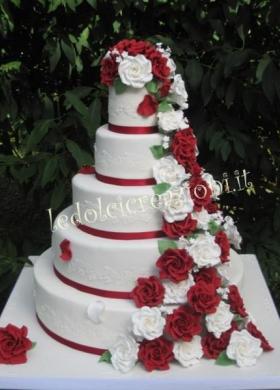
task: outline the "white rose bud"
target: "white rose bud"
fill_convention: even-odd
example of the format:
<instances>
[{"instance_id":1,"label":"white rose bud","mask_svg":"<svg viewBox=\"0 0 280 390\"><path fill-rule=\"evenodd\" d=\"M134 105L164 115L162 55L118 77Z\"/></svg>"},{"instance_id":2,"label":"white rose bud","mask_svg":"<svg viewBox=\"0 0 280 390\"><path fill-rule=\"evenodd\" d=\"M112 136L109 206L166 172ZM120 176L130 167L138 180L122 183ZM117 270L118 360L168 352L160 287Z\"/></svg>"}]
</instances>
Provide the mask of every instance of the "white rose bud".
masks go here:
<instances>
[{"instance_id":1,"label":"white rose bud","mask_svg":"<svg viewBox=\"0 0 280 390\"><path fill-rule=\"evenodd\" d=\"M152 80L153 76L152 71L152 67L151 60L146 59L145 55L139 54L135 56L131 56L127 55L120 63L118 68L118 72L121 80L125 85L131 86L135 88L143 88L146 83Z\"/></svg>"},{"instance_id":2,"label":"white rose bud","mask_svg":"<svg viewBox=\"0 0 280 390\"><path fill-rule=\"evenodd\" d=\"M135 365L138 359L138 354L139 346L134 339L130 336L120 335L116 342L109 350L111 354L111 362L114 368L119 371L125 373L132 369Z\"/></svg>"}]
</instances>

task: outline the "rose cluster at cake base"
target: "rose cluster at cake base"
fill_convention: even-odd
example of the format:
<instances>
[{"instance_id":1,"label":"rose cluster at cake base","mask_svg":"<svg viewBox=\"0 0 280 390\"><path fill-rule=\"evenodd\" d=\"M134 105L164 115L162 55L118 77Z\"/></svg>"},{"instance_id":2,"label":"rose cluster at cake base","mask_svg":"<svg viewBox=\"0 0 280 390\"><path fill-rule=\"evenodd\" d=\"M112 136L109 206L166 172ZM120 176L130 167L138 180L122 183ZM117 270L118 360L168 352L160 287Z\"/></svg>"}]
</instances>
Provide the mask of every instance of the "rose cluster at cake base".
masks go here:
<instances>
[{"instance_id":1,"label":"rose cluster at cake base","mask_svg":"<svg viewBox=\"0 0 280 390\"><path fill-rule=\"evenodd\" d=\"M146 89L146 93L137 108L137 114L143 117L155 115L158 132L162 135L162 143L149 148L154 157L153 176L155 180L154 192L158 196L159 208L162 214L162 230L167 237L158 241L159 257L154 261L159 274L139 277L131 294L137 309L132 315L130 325L100 359L109 362L119 371L128 372L139 360L148 371L169 369L171 362L175 361L185 367L199 363L202 357L215 360L220 365L236 364L240 367L252 366L264 351L271 351L272 347L255 325L245 307L238 288L227 279L225 269L230 261L230 245L240 249L241 238L231 217L223 215L217 202L222 190L211 174L199 165L197 141L184 110L188 108L188 96L182 76L176 73L176 66L171 57L171 49L160 43L154 44L148 41L137 41L133 39L120 41L108 51L101 63L101 82L112 88L120 95L129 88Z\"/></svg>"}]
</instances>

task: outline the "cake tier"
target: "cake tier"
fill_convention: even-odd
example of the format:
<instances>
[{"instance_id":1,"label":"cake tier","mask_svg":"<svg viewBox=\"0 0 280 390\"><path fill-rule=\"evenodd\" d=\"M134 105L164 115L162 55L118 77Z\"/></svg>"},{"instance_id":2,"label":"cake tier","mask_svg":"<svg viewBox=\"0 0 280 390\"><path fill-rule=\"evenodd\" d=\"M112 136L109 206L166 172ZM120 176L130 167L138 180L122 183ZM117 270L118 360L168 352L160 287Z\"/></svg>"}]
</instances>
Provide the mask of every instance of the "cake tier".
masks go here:
<instances>
[{"instance_id":1,"label":"cake tier","mask_svg":"<svg viewBox=\"0 0 280 390\"><path fill-rule=\"evenodd\" d=\"M96 171L100 174L116 178L133 179L145 179L153 177L152 168L156 161L153 156L150 147L154 145L160 145L161 141L162 135L158 133L146 134L121 134L113 132L108 129L108 125L104 125L98 129L96 134L95 155L95 165Z\"/></svg>"},{"instance_id":2,"label":"cake tier","mask_svg":"<svg viewBox=\"0 0 280 390\"><path fill-rule=\"evenodd\" d=\"M79 219L82 224L105 231L122 232L137 232L160 231L162 224L162 217L160 212L156 206L156 197L154 194L152 186L118 186L104 183L96 179L95 175L90 175L78 174L73 177L72 182L73 202L79 214Z\"/></svg>"},{"instance_id":3,"label":"cake tier","mask_svg":"<svg viewBox=\"0 0 280 390\"><path fill-rule=\"evenodd\" d=\"M35 288L34 292L36 311L40 321L49 331L66 340L79 345L94 348L106 349L112 345L119 334L128 333L130 326L130 321L131 315L136 309L132 300L105 298L79 291L61 282L55 275L53 269L53 257L56 256L51 249L42 254L35 264L34 270ZM243 271L243 266L239 256L234 252L232 252L232 266L229 271L231 283L240 284Z\"/></svg>"},{"instance_id":4,"label":"cake tier","mask_svg":"<svg viewBox=\"0 0 280 390\"><path fill-rule=\"evenodd\" d=\"M112 86L109 90L109 100L108 105L109 123L119 126L129 126L127 127L143 126L147 127L152 126L156 126L156 115L154 114L146 117L138 114L137 109L139 105L143 100L144 96L148 94L146 88L137 88L127 87L123 93L117 94L114 88Z\"/></svg>"},{"instance_id":5,"label":"cake tier","mask_svg":"<svg viewBox=\"0 0 280 390\"><path fill-rule=\"evenodd\" d=\"M57 218L55 222L55 230L52 236L52 245L54 256L54 264L59 273L71 280L84 285L100 289L119 291L131 291L135 284L136 279L140 276L149 276L155 272L155 262L159 255L157 239L129 240L118 240L96 237L79 230L75 225L70 222L71 208L67 208ZM61 253L60 244L65 239L69 240L72 253L71 261L67 262L60 260ZM57 222L60 220L65 220L67 216L67 224L62 225Z\"/></svg>"}]
</instances>

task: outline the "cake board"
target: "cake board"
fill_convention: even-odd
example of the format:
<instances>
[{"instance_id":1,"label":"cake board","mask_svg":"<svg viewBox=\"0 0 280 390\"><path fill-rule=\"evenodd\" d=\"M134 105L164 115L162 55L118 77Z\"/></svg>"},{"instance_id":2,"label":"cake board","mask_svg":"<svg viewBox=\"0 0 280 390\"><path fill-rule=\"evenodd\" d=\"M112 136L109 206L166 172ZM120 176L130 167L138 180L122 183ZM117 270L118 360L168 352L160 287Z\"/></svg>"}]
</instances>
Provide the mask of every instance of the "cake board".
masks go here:
<instances>
[{"instance_id":1,"label":"cake board","mask_svg":"<svg viewBox=\"0 0 280 390\"><path fill-rule=\"evenodd\" d=\"M84 390L89 389L108 390L131 390L147 390L155 386L162 390L182 390L188 388L193 390L206 389L225 389L229 390L238 389L280 389L280 321L255 255L241 255L244 263L244 278L242 288L243 297L247 308L275 349L273 352L263 354L254 367L240 369L236 366L223 367L215 365L214 361L202 359L200 364L187 369L175 364L171 364L172 370L148 373L139 365L127 374L122 374L116 371L108 363L98 363L99 357L74 350L56 342L43 331L36 320L33 298L33 271L31 267L24 267L0 319L0 327L12 323L18 326L26 325L29 330L29 338L37 343L36 347L28 352L28 363L21 365L0 365L0 389L65 390Z\"/></svg>"}]
</instances>

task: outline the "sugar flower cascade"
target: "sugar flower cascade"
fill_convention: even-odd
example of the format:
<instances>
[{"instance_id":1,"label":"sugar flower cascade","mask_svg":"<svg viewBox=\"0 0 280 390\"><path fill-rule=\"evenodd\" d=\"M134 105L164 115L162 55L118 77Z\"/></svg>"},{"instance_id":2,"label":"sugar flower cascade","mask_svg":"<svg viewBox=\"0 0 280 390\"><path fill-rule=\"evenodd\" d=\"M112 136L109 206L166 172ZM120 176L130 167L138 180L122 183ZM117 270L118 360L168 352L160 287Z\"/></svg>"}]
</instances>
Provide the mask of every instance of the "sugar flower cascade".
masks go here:
<instances>
[{"instance_id":1,"label":"sugar flower cascade","mask_svg":"<svg viewBox=\"0 0 280 390\"><path fill-rule=\"evenodd\" d=\"M237 286L230 283L226 272L230 262L230 244L240 250L241 238L231 217L222 214L217 203L221 190L211 174L206 172L197 161L198 151L196 137L183 110L188 109L188 96L182 76L176 73L176 66L171 57L171 50L160 43L155 45L147 41L122 40L108 51L101 63L101 83L114 88L117 94L123 94L127 88L146 88L147 92L137 109L138 114L144 117L156 115L158 131L162 136L162 144L151 146L151 152L155 158L153 174L156 183L154 189L163 218L162 230L167 237L158 241L159 257L154 261L158 274L139 277L131 294L136 307L131 319L131 325L102 356L100 360L110 362L118 371L128 372L139 360L148 371L169 369L171 361L178 361L184 368L198 363L202 357L215 360L220 365L236 364L240 367L252 366L263 352L273 349L257 327L245 307Z\"/></svg>"}]
</instances>

